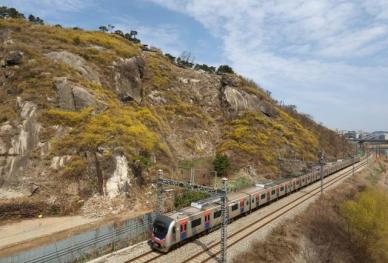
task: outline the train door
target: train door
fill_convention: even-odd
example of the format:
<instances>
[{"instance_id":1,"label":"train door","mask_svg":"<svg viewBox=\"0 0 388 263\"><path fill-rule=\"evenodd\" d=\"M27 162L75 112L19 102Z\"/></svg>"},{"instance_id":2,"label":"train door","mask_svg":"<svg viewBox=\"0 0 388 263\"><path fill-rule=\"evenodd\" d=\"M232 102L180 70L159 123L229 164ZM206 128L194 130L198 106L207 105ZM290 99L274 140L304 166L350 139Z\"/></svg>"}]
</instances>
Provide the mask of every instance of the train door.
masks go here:
<instances>
[{"instance_id":1,"label":"train door","mask_svg":"<svg viewBox=\"0 0 388 263\"><path fill-rule=\"evenodd\" d=\"M271 199L270 195L270 191L268 191L267 194L267 201L268 203Z\"/></svg>"},{"instance_id":2,"label":"train door","mask_svg":"<svg viewBox=\"0 0 388 263\"><path fill-rule=\"evenodd\" d=\"M186 220L182 221L180 221L180 240L185 240L187 237L187 225L188 221Z\"/></svg>"},{"instance_id":3,"label":"train door","mask_svg":"<svg viewBox=\"0 0 388 263\"><path fill-rule=\"evenodd\" d=\"M285 184L285 195L287 195L288 191L288 184Z\"/></svg>"},{"instance_id":4,"label":"train door","mask_svg":"<svg viewBox=\"0 0 388 263\"><path fill-rule=\"evenodd\" d=\"M278 199L279 195L279 187L276 187L276 196Z\"/></svg>"},{"instance_id":5,"label":"train door","mask_svg":"<svg viewBox=\"0 0 388 263\"><path fill-rule=\"evenodd\" d=\"M241 199L240 202L240 213L244 213L244 199Z\"/></svg>"},{"instance_id":6,"label":"train door","mask_svg":"<svg viewBox=\"0 0 388 263\"><path fill-rule=\"evenodd\" d=\"M256 193L256 207L260 206L259 205L260 197L259 193Z\"/></svg>"},{"instance_id":7,"label":"train door","mask_svg":"<svg viewBox=\"0 0 388 263\"><path fill-rule=\"evenodd\" d=\"M206 211L204 214L204 225L206 230L209 229L210 225L210 211Z\"/></svg>"}]
</instances>

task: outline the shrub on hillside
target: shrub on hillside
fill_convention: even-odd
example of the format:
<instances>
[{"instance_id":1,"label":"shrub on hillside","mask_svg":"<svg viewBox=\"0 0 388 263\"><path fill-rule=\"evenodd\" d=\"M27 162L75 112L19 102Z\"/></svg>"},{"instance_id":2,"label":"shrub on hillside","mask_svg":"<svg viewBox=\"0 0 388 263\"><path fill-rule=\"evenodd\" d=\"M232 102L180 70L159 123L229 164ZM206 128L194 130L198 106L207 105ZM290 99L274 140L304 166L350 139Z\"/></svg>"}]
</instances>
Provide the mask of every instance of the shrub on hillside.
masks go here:
<instances>
[{"instance_id":1,"label":"shrub on hillside","mask_svg":"<svg viewBox=\"0 0 388 263\"><path fill-rule=\"evenodd\" d=\"M234 72L232 68L230 66L226 65L220 65L217 70L217 74L221 74L226 73L233 74Z\"/></svg>"},{"instance_id":2,"label":"shrub on hillside","mask_svg":"<svg viewBox=\"0 0 388 263\"><path fill-rule=\"evenodd\" d=\"M3 7L0 7L0 17L1 19L8 18L19 18L23 19L25 18L24 14L23 14L19 12L14 8L9 8L5 6L1 6Z\"/></svg>"},{"instance_id":3,"label":"shrub on hillside","mask_svg":"<svg viewBox=\"0 0 388 263\"><path fill-rule=\"evenodd\" d=\"M363 192L354 200L344 202L341 207L341 213L344 217L348 225L348 228L351 234L355 239L359 246L365 248L368 252L371 258L376 262L388 262L388 226L387 222L388 214L388 194L382 190L370 189Z\"/></svg>"},{"instance_id":4,"label":"shrub on hillside","mask_svg":"<svg viewBox=\"0 0 388 263\"><path fill-rule=\"evenodd\" d=\"M213 166L215 171L217 172L217 176L225 176L230 166L230 162L228 156L223 154L217 154L213 162Z\"/></svg>"}]
</instances>

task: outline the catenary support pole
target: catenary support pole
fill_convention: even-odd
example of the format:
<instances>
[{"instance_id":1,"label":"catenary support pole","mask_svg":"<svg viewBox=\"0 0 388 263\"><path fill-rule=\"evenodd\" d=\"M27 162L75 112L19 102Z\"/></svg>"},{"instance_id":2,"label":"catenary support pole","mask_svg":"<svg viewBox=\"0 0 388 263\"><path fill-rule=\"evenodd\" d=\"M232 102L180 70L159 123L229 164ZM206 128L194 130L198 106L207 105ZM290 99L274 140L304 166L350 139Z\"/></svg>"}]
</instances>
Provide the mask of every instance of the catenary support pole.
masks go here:
<instances>
[{"instance_id":1,"label":"catenary support pole","mask_svg":"<svg viewBox=\"0 0 388 263\"><path fill-rule=\"evenodd\" d=\"M323 193L323 175L324 159L324 153L322 150L321 154L319 164L320 162L320 171L321 187L321 196Z\"/></svg>"},{"instance_id":2,"label":"catenary support pole","mask_svg":"<svg viewBox=\"0 0 388 263\"><path fill-rule=\"evenodd\" d=\"M162 211L161 207L162 205L162 200L163 186L160 179L164 178L163 177L163 170L161 169L159 169L157 173L158 180L157 181L157 196L156 213L158 215L160 215Z\"/></svg>"},{"instance_id":3,"label":"catenary support pole","mask_svg":"<svg viewBox=\"0 0 388 263\"><path fill-rule=\"evenodd\" d=\"M221 209L222 217L221 236L221 261L222 263L226 263L227 261L227 231L228 217L228 213L227 186L227 178L222 178L223 183L224 193L222 197L222 204Z\"/></svg>"}]
</instances>

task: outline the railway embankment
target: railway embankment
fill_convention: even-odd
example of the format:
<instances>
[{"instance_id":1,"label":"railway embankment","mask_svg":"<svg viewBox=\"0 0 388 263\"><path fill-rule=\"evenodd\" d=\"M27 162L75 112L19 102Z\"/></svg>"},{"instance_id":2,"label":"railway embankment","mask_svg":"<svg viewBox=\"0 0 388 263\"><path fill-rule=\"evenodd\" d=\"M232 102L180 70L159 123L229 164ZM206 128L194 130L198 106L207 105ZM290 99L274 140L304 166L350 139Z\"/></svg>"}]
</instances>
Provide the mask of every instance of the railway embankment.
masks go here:
<instances>
[{"instance_id":1,"label":"railway embankment","mask_svg":"<svg viewBox=\"0 0 388 263\"><path fill-rule=\"evenodd\" d=\"M313 203L304 211L291 220L287 220L275 227L265 239L255 240L248 246L246 250L235 255L232 262L236 263L243 262L247 263L252 262L387 262L388 258L387 236L388 230L385 220L388 214L388 208L387 204L388 198L387 170L388 164L387 160L375 159L371 165L351 178L346 179L340 186L325 192L324 196Z\"/></svg>"}]
</instances>

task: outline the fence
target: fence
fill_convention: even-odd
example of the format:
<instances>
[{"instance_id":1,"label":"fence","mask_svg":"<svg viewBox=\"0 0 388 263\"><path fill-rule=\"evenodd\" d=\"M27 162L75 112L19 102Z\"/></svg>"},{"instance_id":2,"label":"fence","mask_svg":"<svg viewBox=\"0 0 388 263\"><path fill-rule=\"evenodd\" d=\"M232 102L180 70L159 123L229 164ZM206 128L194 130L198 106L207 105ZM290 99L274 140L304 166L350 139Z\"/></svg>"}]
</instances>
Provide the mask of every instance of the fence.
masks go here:
<instances>
[{"instance_id":1,"label":"fence","mask_svg":"<svg viewBox=\"0 0 388 263\"><path fill-rule=\"evenodd\" d=\"M137 241L149 239L151 223L155 217L155 213L148 213L136 218L126 219L116 223L112 222L84 232L75 234L60 240L54 240L50 243L46 244L23 251L16 252L13 254L0 258L0 263L32 263L49 262L62 263L81 261L92 258L94 256L123 247Z\"/></svg>"}]
</instances>

